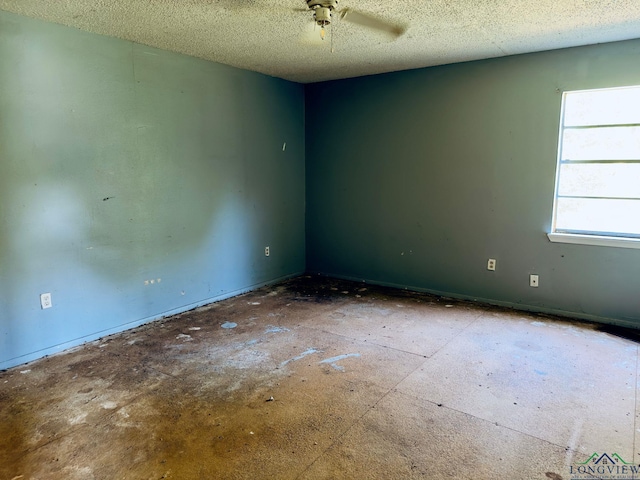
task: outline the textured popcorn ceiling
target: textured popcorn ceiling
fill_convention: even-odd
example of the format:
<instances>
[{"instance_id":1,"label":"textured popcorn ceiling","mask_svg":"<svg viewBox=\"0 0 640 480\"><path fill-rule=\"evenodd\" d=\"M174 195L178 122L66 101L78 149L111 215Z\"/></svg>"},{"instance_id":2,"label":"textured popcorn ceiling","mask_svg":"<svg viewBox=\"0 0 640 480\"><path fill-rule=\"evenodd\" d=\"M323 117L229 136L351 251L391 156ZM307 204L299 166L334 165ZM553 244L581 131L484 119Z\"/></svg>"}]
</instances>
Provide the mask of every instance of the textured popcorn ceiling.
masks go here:
<instances>
[{"instance_id":1,"label":"textured popcorn ceiling","mask_svg":"<svg viewBox=\"0 0 640 480\"><path fill-rule=\"evenodd\" d=\"M393 42L384 34L336 19L331 27L333 38L322 41L303 0L0 0L0 9L194 56L303 83L364 75L529 52L636 38L640 38L640 0L389 0L377 2L372 0L341 0L339 6L374 14L382 18L405 24L408 28L403 36Z\"/></svg>"}]
</instances>

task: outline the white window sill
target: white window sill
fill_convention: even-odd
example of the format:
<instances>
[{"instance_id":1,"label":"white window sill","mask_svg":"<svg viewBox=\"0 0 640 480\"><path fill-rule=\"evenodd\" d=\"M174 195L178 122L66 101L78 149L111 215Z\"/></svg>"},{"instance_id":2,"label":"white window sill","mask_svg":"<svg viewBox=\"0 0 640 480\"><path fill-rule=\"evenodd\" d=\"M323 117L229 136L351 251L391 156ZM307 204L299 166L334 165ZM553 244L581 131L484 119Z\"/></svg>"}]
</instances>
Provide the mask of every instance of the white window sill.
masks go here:
<instances>
[{"instance_id":1,"label":"white window sill","mask_svg":"<svg viewBox=\"0 0 640 480\"><path fill-rule=\"evenodd\" d=\"M625 248L631 248L640 249L640 239L623 238L615 237L602 236L559 233L548 233L547 236L551 242L588 245L603 246Z\"/></svg>"}]
</instances>

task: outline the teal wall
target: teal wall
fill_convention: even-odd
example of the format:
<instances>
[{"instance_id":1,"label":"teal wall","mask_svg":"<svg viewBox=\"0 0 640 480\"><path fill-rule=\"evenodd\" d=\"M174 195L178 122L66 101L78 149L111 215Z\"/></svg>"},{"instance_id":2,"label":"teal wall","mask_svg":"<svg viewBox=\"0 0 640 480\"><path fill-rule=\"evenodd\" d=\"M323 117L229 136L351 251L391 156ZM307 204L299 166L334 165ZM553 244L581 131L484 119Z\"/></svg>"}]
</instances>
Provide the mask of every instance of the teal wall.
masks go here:
<instances>
[{"instance_id":1,"label":"teal wall","mask_svg":"<svg viewBox=\"0 0 640 480\"><path fill-rule=\"evenodd\" d=\"M640 250L550 243L545 233L550 230L562 91L634 84L640 84L640 40L511 57L310 85L306 86L307 267L310 271L474 299L536 311L563 313L583 318L640 326ZM540 288L528 287L529 273L540 274ZM489 272L486 268L487 258L497 258L497 271Z\"/></svg>"},{"instance_id":2,"label":"teal wall","mask_svg":"<svg viewBox=\"0 0 640 480\"><path fill-rule=\"evenodd\" d=\"M304 209L304 86L229 67L26 18L0 11L0 368L15 365L174 312L186 310L305 270ZM38 295L51 291L54 308L41 310ZM271 247L271 257L263 256L266 245Z\"/></svg>"}]
</instances>

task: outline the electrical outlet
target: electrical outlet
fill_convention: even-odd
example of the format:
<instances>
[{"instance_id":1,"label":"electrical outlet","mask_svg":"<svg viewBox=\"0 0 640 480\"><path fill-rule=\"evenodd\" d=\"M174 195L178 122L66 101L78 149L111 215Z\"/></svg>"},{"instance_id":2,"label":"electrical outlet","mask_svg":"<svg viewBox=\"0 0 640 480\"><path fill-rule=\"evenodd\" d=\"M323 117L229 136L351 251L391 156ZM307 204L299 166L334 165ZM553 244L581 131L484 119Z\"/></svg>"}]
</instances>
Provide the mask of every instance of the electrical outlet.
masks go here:
<instances>
[{"instance_id":1,"label":"electrical outlet","mask_svg":"<svg viewBox=\"0 0 640 480\"><path fill-rule=\"evenodd\" d=\"M496 259L488 259L487 268L487 269L491 271L495 271L496 269Z\"/></svg>"},{"instance_id":2,"label":"electrical outlet","mask_svg":"<svg viewBox=\"0 0 640 480\"><path fill-rule=\"evenodd\" d=\"M539 285L539 276L536 274L531 274L530 277L530 286L533 287L538 287Z\"/></svg>"},{"instance_id":3,"label":"electrical outlet","mask_svg":"<svg viewBox=\"0 0 640 480\"><path fill-rule=\"evenodd\" d=\"M51 293L44 293L40 295L40 301L42 310L43 309L47 309L52 307L52 298Z\"/></svg>"},{"instance_id":4,"label":"electrical outlet","mask_svg":"<svg viewBox=\"0 0 640 480\"><path fill-rule=\"evenodd\" d=\"M270 247L268 246L266 246L264 252L265 256L270 256Z\"/></svg>"}]
</instances>

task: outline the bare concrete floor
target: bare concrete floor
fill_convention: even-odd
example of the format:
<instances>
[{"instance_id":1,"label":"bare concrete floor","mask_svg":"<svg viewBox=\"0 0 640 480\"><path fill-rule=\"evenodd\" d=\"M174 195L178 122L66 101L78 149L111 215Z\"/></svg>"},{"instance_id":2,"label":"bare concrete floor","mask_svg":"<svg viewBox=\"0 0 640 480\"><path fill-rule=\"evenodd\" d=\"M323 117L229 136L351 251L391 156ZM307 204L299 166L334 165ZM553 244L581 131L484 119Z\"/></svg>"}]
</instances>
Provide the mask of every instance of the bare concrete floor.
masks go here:
<instances>
[{"instance_id":1,"label":"bare concrete floor","mask_svg":"<svg viewBox=\"0 0 640 480\"><path fill-rule=\"evenodd\" d=\"M629 473L640 460L636 420L638 416L638 344L603 331L594 326L372 286L315 277L303 277L96 341L69 352L0 373L0 479L450 479L528 479L619 478L587 473L607 464Z\"/></svg>"}]
</instances>

